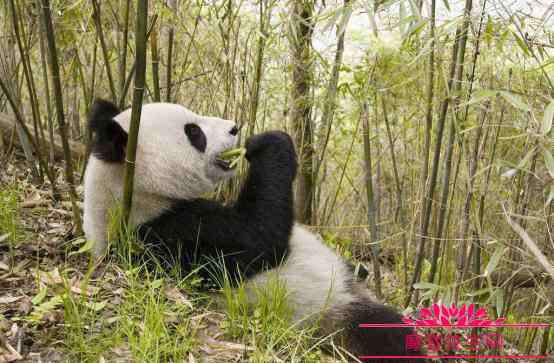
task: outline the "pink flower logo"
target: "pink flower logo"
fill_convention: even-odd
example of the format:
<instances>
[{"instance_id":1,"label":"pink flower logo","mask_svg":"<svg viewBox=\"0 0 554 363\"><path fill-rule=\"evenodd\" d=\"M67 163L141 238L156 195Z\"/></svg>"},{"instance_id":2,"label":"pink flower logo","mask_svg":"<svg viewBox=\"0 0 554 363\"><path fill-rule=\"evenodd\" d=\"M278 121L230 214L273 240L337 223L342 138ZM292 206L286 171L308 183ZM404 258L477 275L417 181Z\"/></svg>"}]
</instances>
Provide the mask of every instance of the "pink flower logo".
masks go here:
<instances>
[{"instance_id":1,"label":"pink flower logo","mask_svg":"<svg viewBox=\"0 0 554 363\"><path fill-rule=\"evenodd\" d=\"M505 320L505 318L501 318L494 320L489 319L486 311L483 307L477 309L473 303L468 306L464 304L459 308L453 304L449 307L443 304L434 303L431 307L419 309L418 318L406 317L403 318L404 323L421 327L428 326L450 326L454 327L469 326L490 326L494 324L502 324Z\"/></svg>"}]
</instances>

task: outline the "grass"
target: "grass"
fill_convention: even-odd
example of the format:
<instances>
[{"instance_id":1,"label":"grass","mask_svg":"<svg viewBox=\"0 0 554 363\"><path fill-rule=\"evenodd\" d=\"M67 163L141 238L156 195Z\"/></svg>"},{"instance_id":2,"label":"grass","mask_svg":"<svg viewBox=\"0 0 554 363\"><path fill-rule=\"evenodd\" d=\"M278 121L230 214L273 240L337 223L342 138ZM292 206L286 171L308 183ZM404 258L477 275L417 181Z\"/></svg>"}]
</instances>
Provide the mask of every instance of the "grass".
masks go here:
<instances>
[{"instance_id":1,"label":"grass","mask_svg":"<svg viewBox=\"0 0 554 363\"><path fill-rule=\"evenodd\" d=\"M318 342L313 336L317 326L313 323L300 324L292 320L292 310L288 303L288 293L284 282L273 274L263 286L253 286L241 281L236 289L231 286L228 276L224 276L222 289L225 305L226 317L223 326L227 334L232 338L239 339L251 348L250 361L255 362L283 361L288 362L315 362L320 361L322 353L318 346Z\"/></svg>"},{"instance_id":2,"label":"grass","mask_svg":"<svg viewBox=\"0 0 554 363\"><path fill-rule=\"evenodd\" d=\"M71 361L90 362L97 362L102 358L110 360L113 355L130 358L134 361L151 362L183 361L194 346L195 338L195 331L190 321L191 305L175 303L168 298L164 292L168 287L166 280L137 269L124 271L123 283L124 287L110 301L101 296L74 295L67 289L63 296L65 326L64 330L66 350Z\"/></svg>"},{"instance_id":3,"label":"grass","mask_svg":"<svg viewBox=\"0 0 554 363\"><path fill-rule=\"evenodd\" d=\"M106 264L102 276L92 280L92 270L81 280L80 289L85 292L93 284L96 288L92 294L75 294L69 278L70 269L61 273L64 283L54 296L36 305L36 311L42 305L52 308L62 305L64 318L63 331L65 351L70 361L88 362L109 361L119 354L133 361L148 362L190 361L190 356L201 357L204 362L213 344L221 344L226 358L214 358L214 361L231 361L230 349L235 356L250 362L320 362L322 354L317 341L313 336L315 325L305 324L301 326L292 320L292 311L287 302L287 292L284 283L275 277L262 287L251 287L242 282L234 285L223 266L207 266L221 284L216 297L199 292L196 288L201 278L195 273L182 277L178 270L165 271L148 257L137 258L135 234L131 230L116 231L118 213L115 209L111 219L112 233L119 233L120 242L112 248L115 255ZM213 308L219 301L223 301L220 317L215 323L203 320L202 316L214 313ZM217 331L216 338L206 338L210 329Z\"/></svg>"},{"instance_id":4,"label":"grass","mask_svg":"<svg viewBox=\"0 0 554 363\"><path fill-rule=\"evenodd\" d=\"M12 184L5 187L0 191L0 243L2 244L6 243L8 245L10 261L10 265L13 265L13 258L14 250L17 246L24 238L24 231L20 223L20 207L18 197L20 191L16 185Z\"/></svg>"}]
</instances>

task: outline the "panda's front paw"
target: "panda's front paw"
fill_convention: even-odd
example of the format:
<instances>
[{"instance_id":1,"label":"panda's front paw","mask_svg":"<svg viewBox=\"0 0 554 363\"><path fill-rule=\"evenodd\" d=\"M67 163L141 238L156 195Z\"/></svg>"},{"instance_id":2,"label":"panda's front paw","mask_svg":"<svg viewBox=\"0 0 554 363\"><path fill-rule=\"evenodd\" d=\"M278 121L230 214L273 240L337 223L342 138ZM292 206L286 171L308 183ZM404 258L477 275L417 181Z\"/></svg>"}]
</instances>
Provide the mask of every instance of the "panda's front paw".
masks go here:
<instances>
[{"instance_id":1,"label":"panda's front paw","mask_svg":"<svg viewBox=\"0 0 554 363\"><path fill-rule=\"evenodd\" d=\"M295 154L294 147L291 137L287 133L280 131L269 131L263 133L251 136L246 142L245 149L246 147L246 158L250 160L267 152L278 153L290 153Z\"/></svg>"},{"instance_id":2,"label":"panda's front paw","mask_svg":"<svg viewBox=\"0 0 554 363\"><path fill-rule=\"evenodd\" d=\"M270 131L251 136L246 142L246 158L252 163L255 159L265 163L270 162L270 163L280 167L288 167L293 177L295 176L297 167L296 154L292 138L287 133L280 131Z\"/></svg>"}]
</instances>

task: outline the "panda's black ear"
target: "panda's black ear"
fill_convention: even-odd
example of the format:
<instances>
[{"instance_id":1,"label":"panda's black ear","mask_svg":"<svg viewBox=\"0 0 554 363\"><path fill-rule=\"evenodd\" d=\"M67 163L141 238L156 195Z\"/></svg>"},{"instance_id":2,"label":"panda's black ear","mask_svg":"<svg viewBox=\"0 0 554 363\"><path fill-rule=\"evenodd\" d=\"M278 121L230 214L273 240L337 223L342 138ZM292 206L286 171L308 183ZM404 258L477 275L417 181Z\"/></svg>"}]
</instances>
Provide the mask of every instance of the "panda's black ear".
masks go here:
<instances>
[{"instance_id":1,"label":"panda's black ear","mask_svg":"<svg viewBox=\"0 0 554 363\"><path fill-rule=\"evenodd\" d=\"M88 120L90 130L93 134L92 153L99 159L108 162L123 162L125 157L125 152L128 134L113 118L120 113L119 109L112 103L108 101L97 99L92 105Z\"/></svg>"},{"instance_id":2,"label":"panda's black ear","mask_svg":"<svg viewBox=\"0 0 554 363\"><path fill-rule=\"evenodd\" d=\"M114 117L118 115L120 111L116 105L109 101L101 99L96 99L91 106L90 111L88 118L88 124L91 131L95 132L102 128L105 123L109 121L112 121Z\"/></svg>"}]
</instances>

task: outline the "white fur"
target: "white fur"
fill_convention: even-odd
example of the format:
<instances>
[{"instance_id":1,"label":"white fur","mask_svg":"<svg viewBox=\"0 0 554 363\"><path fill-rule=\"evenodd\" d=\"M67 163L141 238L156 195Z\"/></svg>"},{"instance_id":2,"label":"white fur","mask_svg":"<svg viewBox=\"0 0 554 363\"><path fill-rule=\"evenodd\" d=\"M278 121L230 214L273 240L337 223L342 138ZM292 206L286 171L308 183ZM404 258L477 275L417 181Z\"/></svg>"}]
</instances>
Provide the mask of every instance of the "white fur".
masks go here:
<instances>
[{"instance_id":1,"label":"white fur","mask_svg":"<svg viewBox=\"0 0 554 363\"><path fill-rule=\"evenodd\" d=\"M249 288L256 286L261 286L276 273L280 281L284 281L289 295L289 304L294 310L294 318L299 319L311 317L325 309L353 302L356 296L350 284L353 274L341 257L324 244L320 237L296 223L293 228L288 259L279 268L257 275L248 282Z\"/></svg>"},{"instance_id":2,"label":"white fur","mask_svg":"<svg viewBox=\"0 0 554 363\"><path fill-rule=\"evenodd\" d=\"M214 164L215 158L220 152L235 146L238 137L229 134L234 122L214 117L200 116L179 105L164 103L154 103L143 105L137 147L133 203L130 225L137 225L161 214L170 204L171 199L184 199L197 197L206 192L213 191L219 182L233 175L234 171L224 171ZM92 155L86 169L84 186L85 192L84 229L86 238L95 242L94 253L97 257L102 255L105 251L107 239L106 233L109 213L115 201L121 198L123 181L124 163L108 163L98 159ZM206 136L207 144L205 152L201 153L191 145L184 131L184 124L194 123L200 127ZM115 117L115 121L119 123L126 132L129 128L131 110L128 109Z\"/></svg>"}]
</instances>

